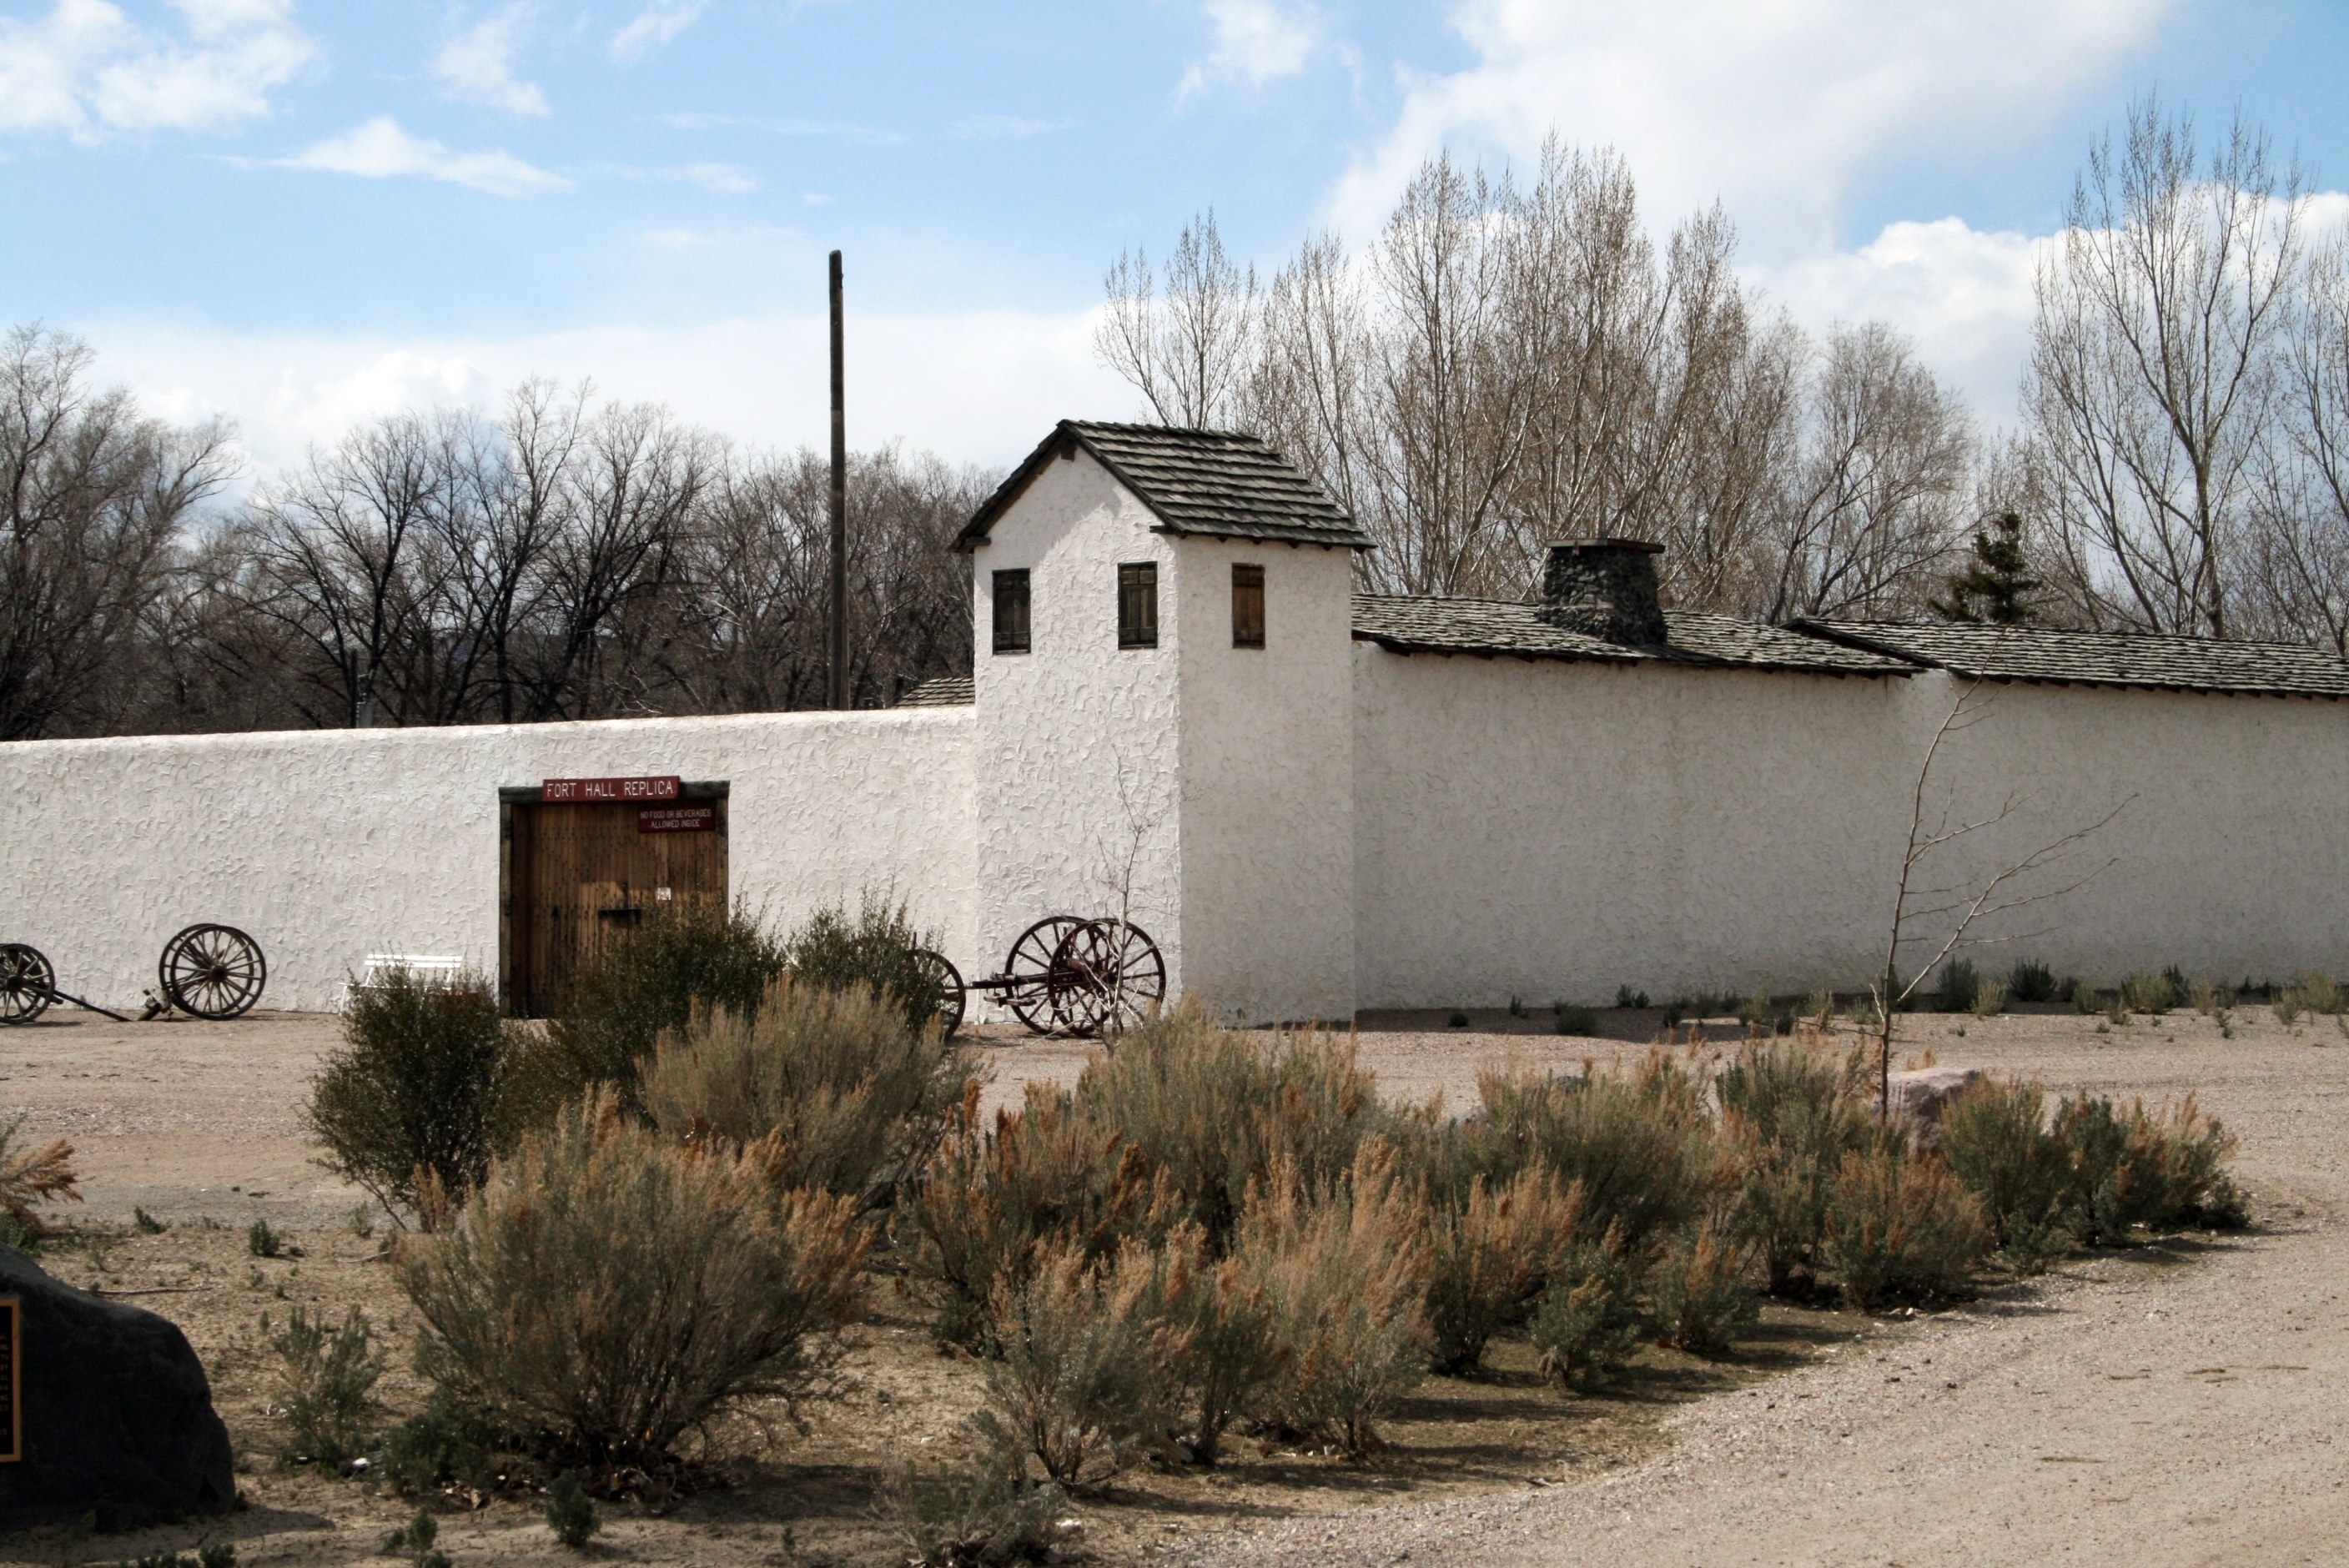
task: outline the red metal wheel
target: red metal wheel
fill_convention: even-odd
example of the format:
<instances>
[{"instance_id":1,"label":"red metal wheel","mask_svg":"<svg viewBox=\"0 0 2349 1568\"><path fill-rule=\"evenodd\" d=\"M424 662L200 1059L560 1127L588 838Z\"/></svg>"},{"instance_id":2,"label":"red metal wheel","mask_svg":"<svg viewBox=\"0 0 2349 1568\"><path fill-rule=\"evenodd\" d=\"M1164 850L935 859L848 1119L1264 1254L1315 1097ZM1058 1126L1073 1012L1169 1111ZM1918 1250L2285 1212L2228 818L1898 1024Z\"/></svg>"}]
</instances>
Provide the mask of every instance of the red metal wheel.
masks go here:
<instances>
[{"instance_id":1,"label":"red metal wheel","mask_svg":"<svg viewBox=\"0 0 2349 1568\"><path fill-rule=\"evenodd\" d=\"M1087 922L1068 934L1054 954L1054 999L1058 1007L1057 1022L1066 1033L1109 1039L1151 1015L1165 999L1165 968L1162 954L1146 933L1128 921L1113 918Z\"/></svg>"},{"instance_id":2,"label":"red metal wheel","mask_svg":"<svg viewBox=\"0 0 2349 1568\"><path fill-rule=\"evenodd\" d=\"M1080 916L1050 915L1034 923L1016 940L1004 964L1004 978L1010 983L998 988L1001 1000L1025 1026L1038 1034L1052 1034L1060 1028L1053 996L1055 986L1055 956L1068 934L1086 923Z\"/></svg>"}]
</instances>

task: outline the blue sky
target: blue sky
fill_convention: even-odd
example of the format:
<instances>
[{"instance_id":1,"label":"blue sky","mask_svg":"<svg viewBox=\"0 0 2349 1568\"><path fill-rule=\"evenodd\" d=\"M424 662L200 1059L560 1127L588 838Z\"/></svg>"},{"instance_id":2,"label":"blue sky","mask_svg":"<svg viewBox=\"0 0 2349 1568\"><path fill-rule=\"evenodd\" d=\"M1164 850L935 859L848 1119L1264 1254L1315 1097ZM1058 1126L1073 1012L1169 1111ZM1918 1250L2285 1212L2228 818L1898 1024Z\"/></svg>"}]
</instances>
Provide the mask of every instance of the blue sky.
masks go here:
<instances>
[{"instance_id":1,"label":"blue sky","mask_svg":"<svg viewBox=\"0 0 2349 1568\"><path fill-rule=\"evenodd\" d=\"M1991 423L2005 417L2028 315L2028 271L2091 138L2150 89L2217 126L2239 105L2336 190L2349 182L2349 123L2336 85L2349 53L2349 7L2310 0L1973 0L1954 5L1896 0L1479 0L1359 6L1305 0L1140 0L1127 5L933 3L929 0L512 0L439 5L245 0L0 0L0 321L41 320L87 335L103 368L172 415L234 418L258 470L383 408L437 399L489 401L520 375L592 376L611 395L658 397L743 440L789 445L821 435L823 252L843 246L851 279L852 439L903 438L965 461L1007 461L1058 415L1129 413L1130 398L1092 361L1089 321L1105 264L1128 243L1162 249L1194 211L1212 203L1234 248L1269 268L1316 227L1363 238L1416 161L1440 147L1491 161L1528 159L1547 130L1625 150L1660 224L1717 197L1740 223L1750 275L1810 323L1877 313L1901 324Z\"/></svg>"}]
</instances>

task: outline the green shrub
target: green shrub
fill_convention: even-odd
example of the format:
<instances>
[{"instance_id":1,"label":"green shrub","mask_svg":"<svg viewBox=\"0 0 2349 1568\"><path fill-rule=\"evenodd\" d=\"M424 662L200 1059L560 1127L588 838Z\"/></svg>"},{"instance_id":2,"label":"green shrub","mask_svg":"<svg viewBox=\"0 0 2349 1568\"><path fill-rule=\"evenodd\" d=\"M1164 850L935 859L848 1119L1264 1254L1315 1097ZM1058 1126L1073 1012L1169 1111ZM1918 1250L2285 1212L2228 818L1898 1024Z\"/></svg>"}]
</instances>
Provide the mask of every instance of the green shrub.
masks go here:
<instances>
[{"instance_id":1,"label":"green shrub","mask_svg":"<svg viewBox=\"0 0 2349 1568\"><path fill-rule=\"evenodd\" d=\"M603 1522L588 1494L574 1472L566 1470L559 1473L548 1488L543 1516L561 1544L574 1551L584 1551Z\"/></svg>"},{"instance_id":2,"label":"green shrub","mask_svg":"<svg viewBox=\"0 0 2349 1568\"><path fill-rule=\"evenodd\" d=\"M1334 1444L1349 1457L1361 1457L1378 1443L1376 1425L1426 1374L1428 1334L1424 1308L1431 1264L1424 1202L1397 1177L1392 1151L1376 1140L1363 1146L1346 1181L1311 1191L1286 1166L1277 1171L1243 1211L1232 1253L1270 1306L1282 1367L1265 1392L1268 1413L1287 1430Z\"/></svg>"},{"instance_id":3,"label":"green shrub","mask_svg":"<svg viewBox=\"0 0 2349 1568\"><path fill-rule=\"evenodd\" d=\"M868 895L853 921L840 906L821 909L782 944L783 964L802 985L842 992L861 986L903 1010L908 1030L917 1031L937 1017L944 998L938 976L916 959L916 950L936 948L938 937L916 930L903 904L893 905Z\"/></svg>"},{"instance_id":4,"label":"green shrub","mask_svg":"<svg viewBox=\"0 0 2349 1568\"><path fill-rule=\"evenodd\" d=\"M783 946L767 934L747 910L696 901L657 906L641 924L613 942L580 971L556 1002L555 1016L541 1033L523 1034L512 1046L494 1110L498 1146L509 1149L530 1129L547 1125L592 1086L610 1085L626 1109L636 1111L637 1064L653 1051L662 1031L686 1026L696 1006L746 1016L754 1011L767 986L785 968Z\"/></svg>"},{"instance_id":5,"label":"green shrub","mask_svg":"<svg viewBox=\"0 0 2349 1568\"><path fill-rule=\"evenodd\" d=\"M1828 1209L1824 1252L1853 1305L1868 1309L1898 1299L1925 1299L1947 1295L1962 1285L1986 1250L1988 1238L1978 1200L1962 1187L1939 1157L1903 1151L1893 1140L1885 1140L1870 1150L1847 1155L1837 1173Z\"/></svg>"},{"instance_id":6,"label":"green shrub","mask_svg":"<svg viewBox=\"0 0 2349 1568\"><path fill-rule=\"evenodd\" d=\"M331 1327L323 1317L311 1317L296 1305L283 1331L273 1332L264 1314L260 1331L279 1357L276 1405L287 1432L278 1456L282 1463L313 1462L335 1470L365 1453L378 1408L372 1389L386 1367L386 1357L376 1348L371 1326L359 1308L352 1307L340 1327Z\"/></svg>"},{"instance_id":7,"label":"green shrub","mask_svg":"<svg viewBox=\"0 0 2349 1568\"><path fill-rule=\"evenodd\" d=\"M785 975L772 983L754 1015L698 1010L683 1029L667 1034L641 1073L639 1095L646 1115L665 1132L680 1140L715 1140L740 1148L773 1135L781 1161L776 1179L787 1188L815 1188L862 1198L877 1183L908 1177L929 1156L970 1080L971 1053L947 1042L935 1016L912 1027L896 1003L880 1000L861 982L830 992Z\"/></svg>"},{"instance_id":8,"label":"green shrub","mask_svg":"<svg viewBox=\"0 0 2349 1568\"><path fill-rule=\"evenodd\" d=\"M1982 983L1976 965L1970 960L1952 958L1945 962L1939 977L1936 996L1936 1010L1945 1013L1971 1012L1975 1003Z\"/></svg>"},{"instance_id":9,"label":"green shrub","mask_svg":"<svg viewBox=\"0 0 2349 1568\"><path fill-rule=\"evenodd\" d=\"M2349 994L2331 977L2311 971L2293 985L2285 987L2279 993L2279 1016L2282 1017L2282 998L2289 997L2295 1017L2302 1012L2340 1016L2349 1006Z\"/></svg>"},{"instance_id":10,"label":"green shrub","mask_svg":"<svg viewBox=\"0 0 2349 1568\"><path fill-rule=\"evenodd\" d=\"M2160 1016L2168 1011L2187 1004L2190 989L2182 976L2174 967L2158 975L2142 971L2124 977L2120 991L2121 1001L2130 1012L2153 1016Z\"/></svg>"},{"instance_id":11,"label":"green shrub","mask_svg":"<svg viewBox=\"0 0 2349 1568\"><path fill-rule=\"evenodd\" d=\"M1619 1237L1611 1233L1600 1243L1581 1243L1571 1250L1550 1284L1529 1325L1528 1336L1546 1376L1580 1384L1609 1374L1626 1361L1641 1337L1635 1284L1623 1258Z\"/></svg>"},{"instance_id":12,"label":"green shrub","mask_svg":"<svg viewBox=\"0 0 2349 1568\"><path fill-rule=\"evenodd\" d=\"M287 1248L284 1239L264 1219L255 1219L247 1230L247 1247L250 1255L266 1259L275 1259L286 1254Z\"/></svg>"},{"instance_id":13,"label":"green shrub","mask_svg":"<svg viewBox=\"0 0 2349 1568\"><path fill-rule=\"evenodd\" d=\"M1524 1322L1574 1243L1580 1222L1581 1200L1578 1188L1561 1189L1548 1171L1527 1168L1507 1185L1495 1190L1475 1178L1464 1202L1435 1206L1430 1232L1433 1259L1427 1304L1434 1371L1456 1376L1478 1365L1494 1333Z\"/></svg>"},{"instance_id":14,"label":"green shrub","mask_svg":"<svg viewBox=\"0 0 2349 1568\"><path fill-rule=\"evenodd\" d=\"M395 969L366 985L354 985L344 1018L344 1042L314 1082L307 1115L310 1131L327 1150L326 1167L367 1190L397 1216L403 1210L431 1223L418 1181L428 1174L449 1194L460 1195L480 1182L491 1156L492 1097L508 1048L508 1027L484 982L468 975L444 983Z\"/></svg>"},{"instance_id":15,"label":"green shrub","mask_svg":"<svg viewBox=\"0 0 2349 1568\"><path fill-rule=\"evenodd\" d=\"M1002 1280L990 1305L990 1339L997 1353L986 1362L987 1407L975 1417L976 1427L992 1447L1031 1456L1051 1480L1068 1485L1098 1479L1123 1468L1145 1443L1163 1438L1174 1423L1174 1360L1184 1331L1164 1310L1164 1258L1143 1243L1128 1243L1112 1264L1091 1262L1081 1247L1062 1243L1045 1247L1025 1281Z\"/></svg>"},{"instance_id":16,"label":"green shrub","mask_svg":"<svg viewBox=\"0 0 2349 1568\"><path fill-rule=\"evenodd\" d=\"M2057 995L2056 978L2051 967L2043 962L2027 959L2018 961L2011 970L2006 987L2016 1003L2043 1004L2054 1000Z\"/></svg>"},{"instance_id":17,"label":"green shrub","mask_svg":"<svg viewBox=\"0 0 2349 1568\"><path fill-rule=\"evenodd\" d=\"M1768 1290L1793 1293L1816 1271L1831 1185L1846 1154L1868 1145L1872 1128L1863 1097L1866 1063L1859 1046L1839 1058L1816 1046L1799 1043L1767 1047L1749 1042L1714 1081L1723 1106L1724 1138L1740 1182L1731 1233L1756 1251L1765 1268Z\"/></svg>"},{"instance_id":18,"label":"green shrub","mask_svg":"<svg viewBox=\"0 0 2349 1568\"><path fill-rule=\"evenodd\" d=\"M1553 1008L1556 1032L1561 1036L1595 1037L1598 1031L1598 1019L1595 1012L1590 1008L1559 1003Z\"/></svg>"},{"instance_id":19,"label":"green shrub","mask_svg":"<svg viewBox=\"0 0 2349 1568\"><path fill-rule=\"evenodd\" d=\"M1645 992L1635 992L1630 985L1619 985L1614 1006L1619 1009L1647 1008L1651 1003Z\"/></svg>"},{"instance_id":20,"label":"green shrub","mask_svg":"<svg viewBox=\"0 0 2349 1568\"><path fill-rule=\"evenodd\" d=\"M381 1549L383 1555L405 1557L413 1568L452 1568L447 1554L433 1549L438 1532L437 1522L427 1510L419 1508L408 1524L388 1533Z\"/></svg>"},{"instance_id":21,"label":"green shrub","mask_svg":"<svg viewBox=\"0 0 2349 1568\"><path fill-rule=\"evenodd\" d=\"M2274 1014L2279 1023L2288 1027L2295 1024L2302 1010L2302 1000L2296 988L2286 987L2276 992L2272 1005Z\"/></svg>"},{"instance_id":22,"label":"green shrub","mask_svg":"<svg viewBox=\"0 0 2349 1568\"><path fill-rule=\"evenodd\" d=\"M2046 1128L2044 1091L2037 1084L1984 1077L1960 1092L1943 1117L1940 1153L1960 1182L1979 1200L1992 1244L2017 1268L2034 1273L2063 1249L2067 1238L2062 1229L2071 1184L2071 1163L2063 1142Z\"/></svg>"},{"instance_id":23,"label":"green shrub","mask_svg":"<svg viewBox=\"0 0 2349 1568\"><path fill-rule=\"evenodd\" d=\"M2243 1222L2242 1202L2224 1168L2235 1142L2217 1119L2203 1118L2192 1096L2156 1116L2136 1101L2124 1111L2108 1099L2082 1094L2061 1102L2055 1114L2054 1134L2065 1151L2070 1168L2064 1222L2077 1241L2095 1246L2125 1243L2135 1227L2167 1228L2188 1224L2236 1225Z\"/></svg>"},{"instance_id":24,"label":"green shrub","mask_svg":"<svg viewBox=\"0 0 2349 1568\"><path fill-rule=\"evenodd\" d=\"M429 1391L425 1409L385 1432L370 1470L403 1494L429 1493L452 1481L475 1491L488 1491L497 1485L504 1462L505 1438L478 1411L459 1406L445 1389L436 1387Z\"/></svg>"},{"instance_id":25,"label":"green shrub","mask_svg":"<svg viewBox=\"0 0 2349 1568\"><path fill-rule=\"evenodd\" d=\"M2008 999L2005 986L1999 982L1984 980L1979 985L1970 1009L1973 1016L1980 1017L1995 1016L2006 1011Z\"/></svg>"},{"instance_id":26,"label":"green shrub","mask_svg":"<svg viewBox=\"0 0 2349 1568\"><path fill-rule=\"evenodd\" d=\"M1165 1314L1180 1333L1167 1341L1171 1378L1179 1389L1188 1431L1178 1434L1197 1463L1216 1464L1223 1434L1233 1419L1260 1401L1262 1390L1281 1372L1287 1359L1268 1292L1239 1258L1208 1259L1204 1233L1193 1223L1179 1225L1168 1243L1169 1274L1164 1287Z\"/></svg>"},{"instance_id":27,"label":"green shrub","mask_svg":"<svg viewBox=\"0 0 2349 1568\"><path fill-rule=\"evenodd\" d=\"M1746 1282L1744 1251L1723 1236L1709 1219L1679 1241L1658 1266L1650 1283L1650 1305L1661 1342L1695 1354L1709 1355L1726 1350L1738 1335L1751 1328L1758 1319L1759 1301Z\"/></svg>"},{"instance_id":28,"label":"green shrub","mask_svg":"<svg viewBox=\"0 0 2349 1568\"><path fill-rule=\"evenodd\" d=\"M1109 1256L1126 1237L1165 1235L1180 1216L1179 1201L1168 1181L1118 1133L1080 1119L1068 1090L1031 1080L1020 1109L999 1110L990 1126L979 1119L975 1084L952 1116L928 1174L905 1208L905 1223L915 1237L908 1270L939 1310L933 1330L942 1343L983 1349L987 1344L987 1308L1004 1283L1023 1284L1040 1250L1048 1241L1074 1245L1094 1261Z\"/></svg>"},{"instance_id":29,"label":"green shrub","mask_svg":"<svg viewBox=\"0 0 2349 1568\"><path fill-rule=\"evenodd\" d=\"M141 1234L162 1234L170 1229L167 1223L154 1217L141 1207L134 1205L133 1221L134 1231Z\"/></svg>"},{"instance_id":30,"label":"green shrub","mask_svg":"<svg viewBox=\"0 0 2349 1568\"><path fill-rule=\"evenodd\" d=\"M1283 1032L1270 1040L1216 1026L1195 1001L1186 1001L1138 1023L1120 1037L1116 1050L1089 1061L1072 1094L1073 1114L1105 1135L1114 1135L1164 1175L1218 1254L1225 1251L1249 1186L1268 1178L1278 1161L1288 1161L1299 1180L1317 1189L1344 1177L1367 1135L1389 1130L1391 1118L1350 1038L1320 1031Z\"/></svg>"},{"instance_id":31,"label":"green shrub","mask_svg":"<svg viewBox=\"0 0 2349 1568\"><path fill-rule=\"evenodd\" d=\"M2082 981L2075 979L2069 983L2068 995L2077 1011L2084 1016L2095 1016L2106 1011L2106 1004L2100 992Z\"/></svg>"},{"instance_id":32,"label":"green shrub","mask_svg":"<svg viewBox=\"0 0 2349 1568\"><path fill-rule=\"evenodd\" d=\"M599 1090L493 1165L487 1181L444 1234L412 1241L396 1255L400 1283L425 1322L418 1347L418 1370L501 1433L530 1439L551 1461L650 1467L664 1462L679 1436L747 1398L799 1393L823 1358L822 1340L854 1316L866 1236L852 1200L817 1192L777 1192L773 1174L782 1158L771 1139L742 1150L683 1149L626 1119L609 1089Z\"/></svg>"},{"instance_id":33,"label":"green shrub","mask_svg":"<svg viewBox=\"0 0 2349 1568\"><path fill-rule=\"evenodd\" d=\"M1629 1078L1612 1075L1548 1076L1520 1070L1480 1074L1479 1083L1491 1140L1503 1153L1488 1174L1497 1182L1533 1164L1549 1170L1562 1184L1582 1185L1585 1224L1598 1233L1619 1229L1626 1249L1639 1252L1652 1239L1689 1225L1721 1181L1718 1155L1701 1087L1673 1060L1658 1050Z\"/></svg>"},{"instance_id":34,"label":"green shrub","mask_svg":"<svg viewBox=\"0 0 2349 1568\"><path fill-rule=\"evenodd\" d=\"M1021 1454L996 1452L991 1447L976 1458L931 1475L904 1469L894 1479L887 1491L888 1510L901 1540L923 1568L987 1568L1044 1558L1060 1538L1058 1523L1067 1506L1066 1494L1054 1482L1031 1483Z\"/></svg>"}]
</instances>

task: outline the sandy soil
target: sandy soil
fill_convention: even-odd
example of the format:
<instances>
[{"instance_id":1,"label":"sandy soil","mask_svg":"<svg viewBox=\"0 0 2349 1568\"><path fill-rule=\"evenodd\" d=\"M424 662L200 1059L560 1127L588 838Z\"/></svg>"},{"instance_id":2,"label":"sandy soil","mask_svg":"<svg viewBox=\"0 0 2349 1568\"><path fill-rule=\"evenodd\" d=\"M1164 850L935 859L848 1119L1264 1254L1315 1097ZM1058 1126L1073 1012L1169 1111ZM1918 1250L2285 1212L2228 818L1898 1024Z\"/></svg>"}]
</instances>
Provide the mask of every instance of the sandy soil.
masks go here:
<instances>
[{"instance_id":1,"label":"sandy soil","mask_svg":"<svg viewBox=\"0 0 2349 1568\"><path fill-rule=\"evenodd\" d=\"M2255 1231L2081 1261L1954 1310L1893 1321L1773 1306L1755 1337L1716 1364L1651 1351L1623 1388L1604 1398L1568 1398L1539 1384L1522 1343L1500 1345L1486 1377L1432 1380L1391 1429L1395 1449L1367 1468L1287 1451L1248 1451L1216 1475L1136 1471L1076 1505L1088 1553L1109 1563L1554 1563L2333 1562L2349 1553L2349 1479L2337 1413L2349 1369L2349 1035L2327 1018L2283 1030L2261 1008L2241 1009L2233 1040L2192 1014L2107 1030L2075 1015L1913 1020L1907 1050L2152 1099L2193 1091L2242 1137L2239 1171L2254 1195ZM300 1305L337 1314L354 1301L401 1339L413 1327L379 1258L380 1216L363 1238L351 1224L363 1198L316 1167L301 1125L307 1079L337 1037L335 1019L299 1016L126 1026L69 1013L0 1036L0 1104L76 1142L88 1202L60 1213L76 1230L43 1259L61 1277L127 1295L182 1323L211 1370L252 1507L219 1525L248 1563L362 1563L413 1505L357 1485L277 1469L260 1315ZM799 1563L893 1561L892 1536L873 1513L876 1480L905 1460L947 1451L979 1395L974 1369L931 1350L921 1312L879 1278L838 1400L809 1407L809 1429L729 1433L728 1481L657 1516L615 1508L596 1554L626 1561ZM1561 1038L1534 1021L1479 1015L1462 1031L1432 1016L1367 1019L1361 1047L1391 1093L1473 1104L1476 1068L1509 1057L1559 1067L1636 1057L1655 1034L1654 1014L1601 1014L1605 1039ZM526 1500L445 1513L441 1542L458 1562L565 1561ZM995 1099L1081 1070L1083 1047L983 1034ZM109 1562L199 1538L191 1529L72 1543L51 1532L0 1543L0 1562ZM257 1217L289 1233L300 1257L252 1258L243 1229ZM395 1414L421 1403L401 1356L382 1389ZM171 1227L160 1234L132 1228L135 1209Z\"/></svg>"}]
</instances>

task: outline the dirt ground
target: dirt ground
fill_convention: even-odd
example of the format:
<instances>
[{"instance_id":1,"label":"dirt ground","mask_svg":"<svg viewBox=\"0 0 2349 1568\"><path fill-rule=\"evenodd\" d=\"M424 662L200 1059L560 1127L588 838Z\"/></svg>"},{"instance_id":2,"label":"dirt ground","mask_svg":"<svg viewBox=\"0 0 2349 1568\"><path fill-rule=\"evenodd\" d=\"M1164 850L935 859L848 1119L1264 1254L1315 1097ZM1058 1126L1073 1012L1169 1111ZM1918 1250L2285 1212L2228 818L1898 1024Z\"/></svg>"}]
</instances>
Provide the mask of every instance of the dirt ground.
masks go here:
<instances>
[{"instance_id":1,"label":"dirt ground","mask_svg":"<svg viewBox=\"0 0 2349 1568\"><path fill-rule=\"evenodd\" d=\"M1393 1446L1367 1466L1244 1443L1234 1461L1208 1475L1138 1470L1072 1504L1071 1547L1102 1563L1840 1563L2338 1562L2349 1553L2349 1467L2339 1414L2349 1369L2349 1031L2325 1017L2281 1027L2265 1008L2240 1008L2230 1040L2211 1020L2187 1012L2111 1028L2073 1014L1904 1019L1904 1050L2151 1101L2192 1091L2241 1137L2237 1171L2253 1196L2254 1230L2080 1260L1947 1311L1891 1319L1771 1306L1756 1336L1714 1363L1653 1350L1605 1397L1573 1397L1540 1384L1522 1341L1498 1345L1484 1377L1430 1379L1388 1429ZM360 1305L402 1346L415 1326L381 1260L385 1219L314 1164L300 1115L310 1075L338 1037L336 1019L298 1016L123 1026L69 1012L0 1036L0 1109L74 1140L88 1202L57 1212L68 1233L42 1257L55 1274L178 1321L203 1357L237 1449L245 1509L210 1526L250 1564L378 1562L382 1537L416 1506L357 1483L279 1469L262 1315ZM612 1505L591 1555L616 1562L802 1564L901 1560L876 1504L881 1480L902 1464L952 1453L980 1388L976 1369L931 1349L923 1312L878 1276L837 1398L808 1405L802 1431L776 1410L719 1436L719 1485L657 1513ZM1473 1105L1477 1068L1511 1058L1557 1068L1636 1057L1656 1035L1656 1014L1601 1013L1600 1038L1558 1037L1539 1019L1479 1015L1463 1030L1434 1016L1366 1018L1361 1049L1390 1094ZM474 1510L440 1502L440 1544L457 1562L569 1562L527 1500L498 1499ZM0 1563L109 1563L203 1538L199 1527L75 1542L54 1531L0 1540ZM1072 1079L1086 1047L982 1031L992 1098L1032 1078ZM422 1393L398 1353L380 1390L394 1415L417 1408ZM245 1228L265 1217L300 1255L253 1257Z\"/></svg>"}]
</instances>

